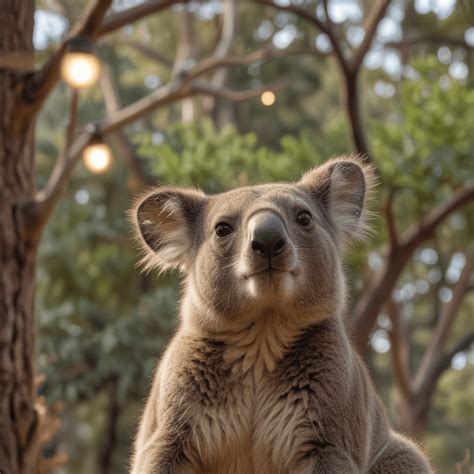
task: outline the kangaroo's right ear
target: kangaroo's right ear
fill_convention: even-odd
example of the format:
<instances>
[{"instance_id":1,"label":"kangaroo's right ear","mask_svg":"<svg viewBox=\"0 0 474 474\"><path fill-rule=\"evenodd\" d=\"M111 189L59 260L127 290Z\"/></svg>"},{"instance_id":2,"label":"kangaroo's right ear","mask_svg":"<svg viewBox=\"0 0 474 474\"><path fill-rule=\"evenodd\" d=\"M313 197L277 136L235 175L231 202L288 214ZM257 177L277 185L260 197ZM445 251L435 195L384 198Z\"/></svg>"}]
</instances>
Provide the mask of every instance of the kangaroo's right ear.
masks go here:
<instances>
[{"instance_id":1,"label":"kangaroo's right ear","mask_svg":"<svg viewBox=\"0 0 474 474\"><path fill-rule=\"evenodd\" d=\"M196 223L204 208L206 198L205 194L197 190L168 187L159 187L139 198L131 213L132 221L136 228L138 239L146 254L141 262L146 269L157 268L161 271L177 267L185 271L189 263L190 253L194 243L193 238L196 234Z\"/></svg>"}]
</instances>

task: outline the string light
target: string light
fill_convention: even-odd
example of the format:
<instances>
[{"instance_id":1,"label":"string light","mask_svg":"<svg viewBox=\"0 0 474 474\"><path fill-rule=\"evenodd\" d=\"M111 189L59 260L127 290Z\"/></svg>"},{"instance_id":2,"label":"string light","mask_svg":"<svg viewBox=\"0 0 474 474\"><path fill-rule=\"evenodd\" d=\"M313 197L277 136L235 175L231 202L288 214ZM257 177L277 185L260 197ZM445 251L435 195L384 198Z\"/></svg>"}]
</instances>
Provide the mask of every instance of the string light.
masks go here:
<instances>
[{"instance_id":1,"label":"string light","mask_svg":"<svg viewBox=\"0 0 474 474\"><path fill-rule=\"evenodd\" d=\"M71 40L68 46L68 50L62 60L60 70L63 80L71 87L75 89L83 89L91 87L98 80L100 73L100 62L95 54L91 43L87 39L80 37L76 37Z\"/></svg>"},{"instance_id":2,"label":"string light","mask_svg":"<svg viewBox=\"0 0 474 474\"><path fill-rule=\"evenodd\" d=\"M266 91L262 93L261 97L261 101L264 106L269 106L273 105L276 99L274 92L270 91Z\"/></svg>"},{"instance_id":3,"label":"string light","mask_svg":"<svg viewBox=\"0 0 474 474\"><path fill-rule=\"evenodd\" d=\"M85 148L83 154L83 160L85 165L88 170L95 174L99 174L104 172L111 167L112 159L112 153L109 147L104 143L98 139Z\"/></svg>"}]
</instances>

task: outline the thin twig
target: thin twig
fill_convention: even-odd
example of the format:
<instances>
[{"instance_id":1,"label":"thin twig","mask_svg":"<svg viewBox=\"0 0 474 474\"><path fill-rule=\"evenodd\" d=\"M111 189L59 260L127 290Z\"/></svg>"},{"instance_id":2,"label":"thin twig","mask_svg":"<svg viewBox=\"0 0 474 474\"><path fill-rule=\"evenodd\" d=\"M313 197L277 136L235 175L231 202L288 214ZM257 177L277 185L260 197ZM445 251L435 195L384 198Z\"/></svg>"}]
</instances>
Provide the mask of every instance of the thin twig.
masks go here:
<instances>
[{"instance_id":1,"label":"thin twig","mask_svg":"<svg viewBox=\"0 0 474 474\"><path fill-rule=\"evenodd\" d=\"M256 88L245 90L236 90L224 87L216 87L204 81L195 81L192 85L192 90L199 93L213 96L235 102L241 102L259 96L266 91L271 91L275 92L288 86L288 81L281 81L271 84L263 85Z\"/></svg>"},{"instance_id":2,"label":"thin twig","mask_svg":"<svg viewBox=\"0 0 474 474\"><path fill-rule=\"evenodd\" d=\"M369 49L381 20L383 19L391 0L378 0L376 4L372 9L369 15L364 22L364 37L361 43L352 55L351 64L352 70L357 71L360 67L365 56Z\"/></svg>"}]
</instances>

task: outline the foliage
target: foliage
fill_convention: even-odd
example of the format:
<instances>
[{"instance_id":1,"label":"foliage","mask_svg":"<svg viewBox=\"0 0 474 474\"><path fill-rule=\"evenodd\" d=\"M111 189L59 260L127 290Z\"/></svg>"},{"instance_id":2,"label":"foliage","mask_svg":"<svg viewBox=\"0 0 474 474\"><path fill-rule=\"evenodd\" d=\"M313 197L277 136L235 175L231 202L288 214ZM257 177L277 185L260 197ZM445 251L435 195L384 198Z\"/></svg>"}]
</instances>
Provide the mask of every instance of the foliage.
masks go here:
<instances>
[{"instance_id":1,"label":"foliage","mask_svg":"<svg viewBox=\"0 0 474 474\"><path fill-rule=\"evenodd\" d=\"M149 277L141 277L133 265L137 257L126 236L127 230L122 210L128 206L127 199L120 191L124 186L123 170L117 169L115 175L94 184L82 174L75 180L68 199L63 201L48 231L40 256L39 290L41 334L41 368L47 376L43 390L51 400L58 398L65 399L72 407L87 403L104 404L102 393L114 376L119 375L118 391L120 402L129 407L142 399L154 363L174 323L174 308L177 295L177 280L172 276L151 284ZM278 151L260 145L254 133L240 134L231 125L217 132L211 120L202 120L192 125L175 124L165 130L162 145L153 145L151 133L138 136L140 160L163 182L181 185L202 187L207 192L220 192L223 188L268 181L298 179L304 170L319 163L321 159L307 135L282 137ZM418 308L421 339L429 328L431 319L429 311L430 303L421 295L414 301ZM421 263L409 269L402 282L424 279L431 268ZM360 246L352 255L351 261L366 266L367 250ZM379 367L381 379L389 383L387 360ZM82 205L77 202L80 193L88 192L90 201ZM359 288L360 266L352 277L355 287ZM446 423L450 423L449 405L443 410ZM58 238L65 228L69 229L67 237ZM407 218L416 219L416 212L410 212ZM390 159L390 141L385 150ZM387 169L382 158L380 167ZM382 140L374 133L375 140ZM423 311L427 318L420 318Z\"/></svg>"},{"instance_id":2,"label":"foliage","mask_svg":"<svg viewBox=\"0 0 474 474\"><path fill-rule=\"evenodd\" d=\"M81 166L49 224L40 247L38 277L39 369L46 377L40 389L49 402L66 401L62 429L50 445L51 450L66 450L73 459L64 472L97 472L110 421L109 410L114 398L119 405L118 440L113 450L112 472L124 472L136 420L154 365L174 327L179 284L176 274L162 276L142 275L135 266L138 256L133 244L124 211L129 208L134 188L122 161L118 158L107 176L93 178ZM235 108L233 125L220 126L204 116L192 124L179 124L179 103L162 110L125 130L136 144L138 160L159 182L200 187L211 194L240 185L298 179L304 171L331 156L351 151L350 132L341 108L339 73L329 58L296 57L234 70L232 85L242 88L258 81L271 82L291 70L292 86L278 94L275 106L266 109L255 99ZM356 246L349 255L348 265L352 305L387 250L387 239L380 214L381 197L390 189L395 190L395 218L400 229L406 228L472 178L474 92L468 81L458 81L449 76L449 66L429 54L412 59L401 79L394 79L379 70L364 74L366 115L378 120L368 120L368 138L382 178L373 207L379 216L374 222L375 232L370 244ZM472 206L446 220L435 238L418 251L399 280L395 293L411 329L415 365L432 333L446 291L452 288L474 228ZM168 79L171 70L144 57L128 44L128 39L139 40L174 57L177 41L176 12L166 12L143 22L124 36L116 34L100 43L99 54L106 60L117 82L122 104L129 104L149 91L146 78L155 75L162 83ZM472 352L464 370L447 372L441 381L427 431L426 446L440 472L450 472L463 455L464 447L472 447L472 400ZM67 90L61 85L50 98L42 112L38 123L39 186L43 185L61 147L67 107ZM395 423L397 419L388 351L374 350L369 357L372 370ZM239 51L249 51L268 40L254 33L262 26L261 10L245 5ZM98 87L81 94L80 122L95 120L103 114L104 107ZM299 29L294 43L300 48L315 44L315 32L291 18L275 16L269 20L274 33L290 23ZM216 38L211 26L216 18L196 15L201 49L209 52ZM471 294L463 304L452 340L472 326L473 299ZM420 27L418 16L408 8L404 26L412 33L441 22L427 16ZM395 96L385 100L372 93L374 84L382 79L396 85ZM381 314L376 336L387 342L388 316Z\"/></svg>"},{"instance_id":3,"label":"foliage","mask_svg":"<svg viewBox=\"0 0 474 474\"><path fill-rule=\"evenodd\" d=\"M411 65L405 67L410 70L411 79L404 79L401 85L400 96L396 98L400 104L393 120L375 126L373 143L374 151L383 174L394 188L409 189L416 193L416 197L429 205L433 203L433 191L446 187L450 190L472 178L470 167L474 145L474 137L471 130L474 117L474 90L464 83L450 77L447 66L439 63L436 57L430 56L426 58L413 60ZM436 193L436 202L442 202L445 197L444 193Z\"/></svg>"},{"instance_id":4,"label":"foliage","mask_svg":"<svg viewBox=\"0 0 474 474\"><path fill-rule=\"evenodd\" d=\"M253 133L240 135L234 126L229 125L217 132L211 119L203 119L192 126L174 123L164 134L163 144L157 146L153 145L151 135L142 135L138 140L140 144L139 155L148 159L151 171L159 177L163 182L186 186L199 186L207 192L214 193L237 186L264 182L298 180L303 172L322 161L308 137L304 135L298 138L290 136L283 137L280 142L281 151L275 151L258 145L257 136Z\"/></svg>"},{"instance_id":5,"label":"foliage","mask_svg":"<svg viewBox=\"0 0 474 474\"><path fill-rule=\"evenodd\" d=\"M141 400L157 358L175 323L177 288L174 278L163 279L157 289L156 278L142 275L135 266L137 259L136 251L128 235L129 230L123 210L129 206L128 196L120 191L126 186L123 172L92 184L83 169L72 184L68 198L62 201L47 231L39 256L38 285L38 310L40 329L40 346L39 369L46 377L39 390L51 401L66 400L66 412L77 417L77 422L71 423L72 432L65 426L53 443L63 438L73 440L67 451L75 464L84 460L84 453L102 449L103 442L94 435L105 429L106 415L96 416L94 405L107 410L109 389L113 384L118 405L128 408L134 400ZM73 433L81 426L94 427L85 431L86 435L76 439ZM129 443L129 436L125 436L124 443ZM128 452L125 444L122 453Z\"/></svg>"},{"instance_id":6,"label":"foliage","mask_svg":"<svg viewBox=\"0 0 474 474\"><path fill-rule=\"evenodd\" d=\"M474 91L467 83L450 78L447 65L441 64L433 55L422 58L414 58L409 66L411 78L402 80L399 93L396 97L390 121L371 124L372 144L385 188L395 190L395 219L401 231L411 225L466 184L472 181L472 158L474 150L474 138L472 134ZM433 329L443 305L451 300L453 287L465 260L464 251L472 241L474 233L474 217L472 204L459 211L444 223L429 244L418 250L400 278L394 296L401 306L402 316L409 326L412 339L411 351L416 369L421 358L422 352L431 338ZM463 459L464 448L472 447L472 435L467 427L474 423L473 410L468 406L472 389L472 350L467 361L464 370L450 372L443 377L431 412L426 440L426 446L440 472L451 472L455 461ZM467 294L461 307L451 339L452 344L473 327L474 298ZM393 400L390 404L393 419L398 420L387 359L378 356L372 360L378 371L378 382L386 389L385 398ZM377 333L386 335L390 325L385 313L379 317ZM379 237L381 246L373 248L371 252L373 261L382 249L387 237L380 233ZM461 422L460 411L465 423Z\"/></svg>"}]
</instances>

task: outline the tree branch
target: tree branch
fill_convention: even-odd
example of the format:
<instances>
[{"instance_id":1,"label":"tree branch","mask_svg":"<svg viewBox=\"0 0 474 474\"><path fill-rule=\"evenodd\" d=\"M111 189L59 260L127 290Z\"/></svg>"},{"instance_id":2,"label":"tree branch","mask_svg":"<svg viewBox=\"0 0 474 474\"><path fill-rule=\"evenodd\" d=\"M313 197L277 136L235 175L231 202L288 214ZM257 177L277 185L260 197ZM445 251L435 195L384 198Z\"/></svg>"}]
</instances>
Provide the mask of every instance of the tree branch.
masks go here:
<instances>
[{"instance_id":1,"label":"tree branch","mask_svg":"<svg viewBox=\"0 0 474 474\"><path fill-rule=\"evenodd\" d=\"M461 352L467 351L472 344L474 344L474 331L471 331L457 341L449 351L439 358L434 371L439 377L446 369L448 369L455 355Z\"/></svg>"},{"instance_id":2,"label":"tree branch","mask_svg":"<svg viewBox=\"0 0 474 474\"><path fill-rule=\"evenodd\" d=\"M197 58L198 54L198 40L196 36L194 25L194 18L192 13L186 9L178 13L179 37L180 37L175 58L173 75L182 70L186 62L190 59L194 62Z\"/></svg>"},{"instance_id":3,"label":"tree branch","mask_svg":"<svg viewBox=\"0 0 474 474\"><path fill-rule=\"evenodd\" d=\"M236 0L230 0L224 2L222 16L222 26L219 40L214 51L213 57L222 59L229 55L235 40L237 28L237 5ZM216 87L222 87L226 84L228 73L227 69L220 68L216 68L212 76L211 81L212 85Z\"/></svg>"},{"instance_id":4,"label":"tree branch","mask_svg":"<svg viewBox=\"0 0 474 474\"><path fill-rule=\"evenodd\" d=\"M388 254L382 267L372 278L369 284L361 295L354 309L352 318L353 338L355 346L361 354L365 352L369 336L375 324L377 317L393 290L400 274L416 249L421 243L431 237L434 232L444 219L463 206L474 201L474 185L461 190L430 213L418 223L406 230L398 239L399 244L396 251Z\"/></svg>"},{"instance_id":5,"label":"tree branch","mask_svg":"<svg viewBox=\"0 0 474 474\"><path fill-rule=\"evenodd\" d=\"M389 335L392 343L392 360L396 385L401 395L399 409L404 412L405 429L409 428L413 436L420 435L426 423L433 395L440 377L450 366L453 358L457 353L467 350L474 342L474 330L460 339L448 352L444 353L444 347L449 337L450 332L469 281L469 277L474 269L474 246L470 251L460 278L455 288L452 300L444 306L444 311L435 329L434 335L424 353L413 383L406 371L409 370L409 360L403 353L409 348L405 338L399 334L402 321L398 313L398 309L390 297L387 303L387 309L392 322L392 330Z\"/></svg>"},{"instance_id":6,"label":"tree branch","mask_svg":"<svg viewBox=\"0 0 474 474\"><path fill-rule=\"evenodd\" d=\"M221 60L226 57L229 56L235 41L237 26L237 16L238 6L236 0L231 0L223 3L222 17L219 38L215 46L214 51L210 59ZM203 107L205 111L213 116L218 127L221 125L221 119L226 120L226 116L219 104L216 96L210 95L203 100ZM211 85L218 88L226 86L229 76L228 70L221 67L216 67L210 79Z\"/></svg>"},{"instance_id":7,"label":"tree branch","mask_svg":"<svg viewBox=\"0 0 474 474\"><path fill-rule=\"evenodd\" d=\"M193 68L185 73L174 77L172 81L156 90L147 96L120 110L112 114L105 118L97 124L99 132L103 134L109 133L134 121L138 118L149 113L157 107L165 105L173 101L187 97L197 91L197 88L204 90L207 86L201 83L195 84L194 79L210 70L210 68L203 68L201 61ZM225 63L225 59L215 62L215 65ZM259 90L266 90L269 86L263 86ZM224 91L232 92L229 88ZM232 64L239 64L236 60ZM231 93L229 97L237 95ZM284 87L279 83L279 88ZM208 88L210 94L212 89Z\"/></svg>"},{"instance_id":8,"label":"tree branch","mask_svg":"<svg viewBox=\"0 0 474 474\"><path fill-rule=\"evenodd\" d=\"M425 424L429 411L429 407L438 382L443 373L450 367L453 357L458 353L467 350L474 341L474 332L471 332L459 340L449 352L443 355L438 355L426 373L423 381L418 386L415 380L415 411L422 422L422 426Z\"/></svg>"},{"instance_id":9,"label":"tree branch","mask_svg":"<svg viewBox=\"0 0 474 474\"><path fill-rule=\"evenodd\" d=\"M64 148L67 149L69 147L73 140L76 128L77 117L79 98L79 92L76 90L72 90L71 93L72 94L71 101L69 119L68 125L66 129L66 137L65 144Z\"/></svg>"},{"instance_id":10,"label":"tree branch","mask_svg":"<svg viewBox=\"0 0 474 474\"><path fill-rule=\"evenodd\" d=\"M285 86L284 82L244 91L237 91L223 87L216 87L210 84L194 80L199 76L221 65L248 64L256 60L260 53L252 55L246 58L227 58L223 53L229 49L229 26L224 46L216 45L216 52L210 60L203 60L190 70L175 75L171 81L145 97L121 109L113 111L94 125L93 129L86 127L70 145L67 151L57 162L46 187L38 193L34 201L25 205L24 212L27 217L28 227L32 240L39 238L42 229L62 193L76 162L83 150L95 136L114 132L158 108L177 100L192 96L198 93L234 101L243 101L261 94L264 90L278 90ZM105 35L104 31L110 32L113 24L117 29L122 23L135 20L146 11L150 13L151 4L142 4L138 6L109 18L106 29L100 32ZM81 23L89 26L72 28L74 32L86 32L91 37L97 37L100 20L96 18L89 21L90 11ZM159 2L159 7L153 2L154 11L165 8L178 0ZM51 59L52 63L61 59L61 48ZM91 12L98 11L98 7L94 1L91 5ZM107 8L101 8L101 19ZM48 87L52 87L50 81Z\"/></svg>"},{"instance_id":11,"label":"tree branch","mask_svg":"<svg viewBox=\"0 0 474 474\"><path fill-rule=\"evenodd\" d=\"M432 44L447 45L458 47L462 47L469 50L474 48L472 45L466 43L463 38L459 38L441 35L421 35L423 36L404 38L400 41L391 41L383 43L383 46L387 48L400 49L407 48L418 45L432 43Z\"/></svg>"},{"instance_id":12,"label":"tree branch","mask_svg":"<svg viewBox=\"0 0 474 474\"><path fill-rule=\"evenodd\" d=\"M91 0L85 12L81 19L73 26L57 50L42 68L33 74L26 77L19 95L16 110L16 118L19 129L24 122L39 111L43 103L59 79L61 61L67 50L69 42L72 38L80 36L93 41L131 22L136 21L146 16L163 10L177 3L187 3L188 0L177 0L147 1L124 11L112 14L103 19L113 0Z\"/></svg>"},{"instance_id":13,"label":"tree branch","mask_svg":"<svg viewBox=\"0 0 474 474\"><path fill-rule=\"evenodd\" d=\"M30 120L32 115L36 114L40 109L44 101L59 79L60 75L60 66L62 59L66 52L70 40L77 36L81 36L91 40L95 38L98 31L101 25L102 20L112 1L113 0L91 0L82 18L72 27L67 36L58 49L50 58L42 68L33 74L25 78L16 109L16 120L21 124L26 120Z\"/></svg>"},{"instance_id":14,"label":"tree branch","mask_svg":"<svg viewBox=\"0 0 474 474\"><path fill-rule=\"evenodd\" d=\"M272 0L256 0L256 3L262 5L271 7L281 11L284 11L295 14L297 16L303 19L317 28L323 33L328 34L328 29L326 23L322 22L319 18L308 11L296 5L291 4L287 5L276 3Z\"/></svg>"},{"instance_id":15,"label":"tree branch","mask_svg":"<svg viewBox=\"0 0 474 474\"><path fill-rule=\"evenodd\" d=\"M340 46L339 41L331 27L329 27L327 23L321 21L317 16L302 8L296 5L286 5L274 3L274 0L254 0L259 4L271 7L281 11L292 13L314 26L320 31L328 36L336 58L338 63L345 74L349 74L349 66L347 61Z\"/></svg>"},{"instance_id":16,"label":"tree branch","mask_svg":"<svg viewBox=\"0 0 474 474\"><path fill-rule=\"evenodd\" d=\"M216 56L214 55L204 59L186 75L187 79L191 80L217 68L217 67L243 65L248 65L275 57L280 56L286 56L287 54L291 54L291 51L286 53L279 51L267 46L256 50L243 56Z\"/></svg>"},{"instance_id":17,"label":"tree branch","mask_svg":"<svg viewBox=\"0 0 474 474\"><path fill-rule=\"evenodd\" d=\"M179 36L180 38L172 71L172 77L178 74L185 74L189 64L195 64L198 57L199 46L199 42L194 23L194 15L189 11L185 9L179 12L178 16L179 24ZM181 100L181 119L182 123L189 123L194 120L196 111L196 104L192 97Z\"/></svg>"},{"instance_id":18,"label":"tree branch","mask_svg":"<svg viewBox=\"0 0 474 474\"><path fill-rule=\"evenodd\" d=\"M357 152L365 157L367 161L372 161L365 135L362 114L360 108L360 95L358 85L358 78L361 65L366 54L369 49L378 26L384 15L391 0L378 0L377 4L372 10L370 14L364 22L364 37L362 42L359 46L353 53L350 60L346 61L346 65L343 69L345 82L345 98L347 114L350 122L353 141Z\"/></svg>"},{"instance_id":19,"label":"tree branch","mask_svg":"<svg viewBox=\"0 0 474 474\"><path fill-rule=\"evenodd\" d=\"M138 51L145 56L159 63L168 68L171 68L173 65L173 61L169 59L166 55L147 45L135 40L128 39L124 45L125 46L130 47Z\"/></svg>"},{"instance_id":20,"label":"tree branch","mask_svg":"<svg viewBox=\"0 0 474 474\"><path fill-rule=\"evenodd\" d=\"M116 146L121 152L129 169L136 178L138 182L142 184L142 186L150 186L156 183L154 179L146 173L146 172L142 167L135 153L133 145L131 144L123 130L118 130L112 134L112 138ZM102 70L100 80L100 84L106 107L107 114L112 114L121 108L121 105L115 82L113 80L111 75L105 67Z\"/></svg>"},{"instance_id":21,"label":"tree branch","mask_svg":"<svg viewBox=\"0 0 474 474\"><path fill-rule=\"evenodd\" d=\"M439 363L439 357L443 352L462 301L472 273L474 269L474 246L467 252L465 264L458 281L453 289L453 295L451 300L444 306L440 317L435 328L433 336L427 348L424 353L415 378L415 385L420 391L422 386L426 384L427 378L433 376L434 369Z\"/></svg>"},{"instance_id":22,"label":"tree branch","mask_svg":"<svg viewBox=\"0 0 474 474\"><path fill-rule=\"evenodd\" d=\"M404 327L404 323L401 317L398 304L390 297L387 302L386 307L392 326L389 332L389 337L391 344L391 356L394 375L398 389L405 400L410 400L412 396L412 384L410 370L409 349L406 337L406 331Z\"/></svg>"},{"instance_id":23,"label":"tree branch","mask_svg":"<svg viewBox=\"0 0 474 474\"><path fill-rule=\"evenodd\" d=\"M237 4L236 0L228 0L223 6L221 35L214 51L213 55L217 57L223 57L229 55L229 54L234 43L236 32L236 22Z\"/></svg>"},{"instance_id":24,"label":"tree branch","mask_svg":"<svg viewBox=\"0 0 474 474\"><path fill-rule=\"evenodd\" d=\"M46 187L43 193L39 195L38 201L41 201L41 216L38 211L39 209L36 202L28 203L25 207L24 211L27 218L28 228L30 231L28 237L32 243L36 243L38 239L40 231L51 214L56 201L62 193L66 182L60 182L52 188ZM50 178L50 182L56 182L59 170L68 166L67 161L68 150L72 146L76 125L79 96L79 92L73 89L72 93L69 114L69 121L66 127L64 144L56 163Z\"/></svg>"},{"instance_id":25,"label":"tree branch","mask_svg":"<svg viewBox=\"0 0 474 474\"><path fill-rule=\"evenodd\" d=\"M108 15L104 20L103 24L97 32L96 37L101 37L113 32L126 25L132 23L152 14L162 11L178 3L185 4L190 0L146 0L134 7Z\"/></svg>"},{"instance_id":26,"label":"tree branch","mask_svg":"<svg viewBox=\"0 0 474 474\"><path fill-rule=\"evenodd\" d=\"M243 101L261 94L265 90L276 90L284 85L263 86L259 88L246 91L236 91L225 88L215 88L207 83L201 83L197 81L185 86L179 86L173 83L169 83L150 95L108 116L96 124L93 130L85 129L73 142L65 154L58 160L48 183L44 189L38 193L35 201L26 205L24 210L29 227L29 238L33 241L37 241L41 230L45 224L61 195L76 163L85 147L92 141L97 134L104 135L118 130L122 127L147 114L159 107L164 106L174 101L200 93L214 96L234 101Z\"/></svg>"},{"instance_id":27,"label":"tree branch","mask_svg":"<svg viewBox=\"0 0 474 474\"><path fill-rule=\"evenodd\" d=\"M105 134L110 133L131 123L154 110L158 107L163 106L182 98L187 97L192 93L189 86L184 87L184 81L180 79L170 82L159 88L150 94L127 106L107 116L97 123L97 128L100 134Z\"/></svg>"},{"instance_id":28,"label":"tree branch","mask_svg":"<svg viewBox=\"0 0 474 474\"><path fill-rule=\"evenodd\" d=\"M114 132L155 110L174 101L198 94L210 95L238 102L243 101L261 94L264 90L279 90L287 84L283 81L275 84L244 91L237 91L226 88L217 88L208 83L190 80L187 74L177 74L170 82L139 100L121 109L111 113L95 124L93 128L87 127L78 135L64 155L57 162L46 187L38 193L34 201L25 205L24 212L27 218L30 237L33 241L37 240L43 227L62 193L76 163L84 148L98 135L103 135ZM195 66L202 75L205 71L199 63ZM189 70L189 76L195 78L194 69Z\"/></svg>"},{"instance_id":29,"label":"tree branch","mask_svg":"<svg viewBox=\"0 0 474 474\"><path fill-rule=\"evenodd\" d=\"M400 244L414 249L423 241L432 236L434 232L444 219L464 205L474 201L474 184L459 191L451 198L430 213L424 218L405 231L403 235L400 239Z\"/></svg>"},{"instance_id":30,"label":"tree branch","mask_svg":"<svg viewBox=\"0 0 474 474\"><path fill-rule=\"evenodd\" d=\"M54 11L58 13L69 21L72 19L71 9L70 5L66 4L63 0L46 0L47 5Z\"/></svg>"},{"instance_id":31,"label":"tree branch","mask_svg":"<svg viewBox=\"0 0 474 474\"><path fill-rule=\"evenodd\" d=\"M329 12L328 4L328 0L322 0L322 3L326 19L325 25L327 29L326 33L329 38L343 73L347 75L349 71L349 63L344 54L338 37L336 33L334 23Z\"/></svg>"},{"instance_id":32,"label":"tree branch","mask_svg":"<svg viewBox=\"0 0 474 474\"><path fill-rule=\"evenodd\" d=\"M391 0L378 0L376 4L373 8L370 14L366 19L364 23L364 37L361 43L352 55L351 64L351 68L355 71L359 70L363 60L370 47L378 27L385 15Z\"/></svg>"},{"instance_id":33,"label":"tree branch","mask_svg":"<svg viewBox=\"0 0 474 474\"><path fill-rule=\"evenodd\" d=\"M293 13L314 26L329 37L334 53L335 57L343 75L344 93L345 106L351 129L351 132L356 152L362 156L367 161L372 161L364 132L362 116L360 109L360 105L358 85L358 73L363 59L369 48L378 25L384 15L390 0L378 0L377 6L374 8L365 23L366 30L364 40L349 60L344 54L340 41L335 32L327 10L326 2L322 3L326 11L327 22L321 21L317 16L298 6L294 5L283 5L277 4L272 0L255 0L260 4L272 7L281 11Z\"/></svg>"},{"instance_id":34,"label":"tree branch","mask_svg":"<svg viewBox=\"0 0 474 474\"><path fill-rule=\"evenodd\" d=\"M241 102L259 96L266 91L277 91L288 86L288 81L281 81L271 84L260 86L261 87L245 90L239 90L239 91L224 87L216 87L204 81L196 81L192 83L192 90L198 93L209 95L223 99L229 100L235 102Z\"/></svg>"},{"instance_id":35,"label":"tree branch","mask_svg":"<svg viewBox=\"0 0 474 474\"><path fill-rule=\"evenodd\" d=\"M74 167L83 150L98 135L104 135L115 131L157 108L194 93L189 87L183 88L182 84L168 83L153 93L130 105L109 115L92 127L86 127L75 139L56 163L47 185L37 195L34 201L25 205L25 212L29 226L29 238L37 240L53 209L62 194Z\"/></svg>"},{"instance_id":36,"label":"tree branch","mask_svg":"<svg viewBox=\"0 0 474 474\"><path fill-rule=\"evenodd\" d=\"M62 194L67 183L67 179L71 173L77 158L85 147L89 144L93 136L91 133L81 133L72 143L69 149L63 151L57 161L54 168L47 185L42 191L38 193L34 201L26 204L24 209L28 230L28 239L35 244L38 240L42 229L46 223L56 204Z\"/></svg>"}]
</instances>

